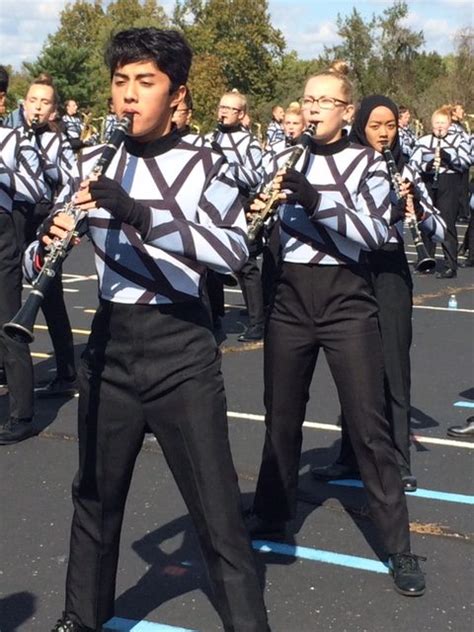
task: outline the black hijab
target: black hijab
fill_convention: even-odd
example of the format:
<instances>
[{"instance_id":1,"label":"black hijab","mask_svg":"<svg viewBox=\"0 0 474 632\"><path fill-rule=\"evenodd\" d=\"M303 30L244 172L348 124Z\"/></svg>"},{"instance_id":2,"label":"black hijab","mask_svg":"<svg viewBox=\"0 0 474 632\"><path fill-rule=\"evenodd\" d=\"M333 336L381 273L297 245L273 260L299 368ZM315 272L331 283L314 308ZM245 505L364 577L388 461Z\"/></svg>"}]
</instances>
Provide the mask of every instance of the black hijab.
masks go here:
<instances>
[{"instance_id":1,"label":"black hijab","mask_svg":"<svg viewBox=\"0 0 474 632\"><path fill-rule=\"evenodd\" d=\"M362 99L354 119L351 131L349 135L349 140L363 146L371 146L366 137L365 129L371 113L376 108L382 106L388 108L394 115L397 126L397 130L396 135L390 147L392 153L396 164L400 172L405 162L401 149L398 128L398 120L399 114L397 105L390 99L383 95L371 95Z\"/></svg>"}]
</instances>

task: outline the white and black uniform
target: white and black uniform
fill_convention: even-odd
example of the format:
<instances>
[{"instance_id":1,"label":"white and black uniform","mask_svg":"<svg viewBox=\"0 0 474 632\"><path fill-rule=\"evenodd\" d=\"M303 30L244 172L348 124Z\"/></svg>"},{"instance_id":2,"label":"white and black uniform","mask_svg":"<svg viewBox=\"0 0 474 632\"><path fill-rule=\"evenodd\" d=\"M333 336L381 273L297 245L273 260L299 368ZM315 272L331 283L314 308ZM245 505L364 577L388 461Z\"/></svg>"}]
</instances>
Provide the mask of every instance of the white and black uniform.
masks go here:
<instances>
[{"instance_id":1,"label":"white and black uniform","mask_svg":"<svg viewBox=\"0 0 474 632\"><path fill-rule=\"evenodd\" d=\"M33 205L39 202L45 195L45 188L41 174L38 153L36 149L27 138L23 138L18 129L0 128L0 356L3 360L9 391L10 417L17 419L31 419L33 415L33 369L28 344L13 341L3 332L2 327L5 323L11 321L21 306L22 276L23 237L18 231L13 216L15 206L27 204Z\"/></svg>"},{"instance_id":2,"label":"white and black uniform","mask_svg":"<svg viewBox=\"0 0 474 632\"><path fill-rule=\"evenodd\" d=\"M108 142L117 125L119 120L115 114L108 113L106 116L104 124L104 142Z\"/></svg>"},{"instance_id":3,"label":"white and black uniform","mask_svg":"<svg viewBox=\"0 0 474 632\"><path fill-rule=\"evenodd\" d=\"M403 156L408 163L414 148L416 141L416 137L413 131L408 127L401 127L401 125L398 129L401 149Z\"/></svg>"},{"instance_id":4,"label":"white and black uniform","mask_svg":"<svg viewBox=\"0 0 474 632\"><path fill-rule=\"evenodd\" d=\"M370 267L373 286L379 309L378 316L383 346L385 399L385 412L389 421L398 465L402 476L411 476L410 441L411 401L411 382L410 349L412 341L412 295L413 285L404 245L404 222L400 220L389 227L388 242L379 249L367 253L367 262ZM420 231L427 241L441 242L445 239L446 226L438 211L433 206L429 195L420 175L408 165L404 165L401 174L402 179L413 183L415 195L424 211L418 225ZM345 416L343 413L340 455L337 461L357 471L356 458L350 442Z\"/></svg>"},{"instance_id":5,"label":"white and black uniform","mask_svg":"<svg viewBox=\"0 0 474 632\"><path fill-rule=\"evenodd\" d=\"M446 264L448 268L454 271L457 269L457 238L456 219L458 210L459 191L462 171L469 167L470 161L468 144L461 134L447 132L449 133L440 140L431 133L418 139L409 163L414 170L420 173L421 177L425 183L434 205L439 210L447 228L446 238L443 244ZM441 151L441 162L437 182L435 177L434 160L438 143ZM435 246L433 242L427 245L430 254L434 255Z\"/></svg>"},{"instance_id":6,"label":"white and black uniform","mask_svg":"<svg viewBox=\"0 0 474 632\"><path fill-rule=\"evenodd\" d=\"M470 168L474 163L474 150L473 152L474 135L468 133L464 127L459 121L455 121L450 126L449 131L460 134L463 138L469 149L470 160L468 167L462 170L460 181L459 198L458 215L458 219L469 220L471 214L469 200L469 172Z\"/></svg>"},{"instance_id":7,"label":"white and black uniform","mask_svg":"<svg viewBox=\"0 0 474 632\"><path fill-rule=\"evenodd\" d=\"M100 300L79 374L79 411L80 467L73 486L74 513L67 583L66 610L74 620L96 630L113 615L115 578L123 512L136 457L140 451L147 425L155 434L189 510L198 533L216 599L216 606L226 629L267 630L266 614L249 542L241 514L239 492L228 441L225 396L218 348L210 328L209 314L199 298L206 268L226 273L237 271L247 259L246 223L237 188L230 169L221 156L206 147L196 147L181 141L177 130L155 141L141 144L128 137L106 172L133 198L139 201L149 227L145 235L101 207L88 213L88 229L95 251ZM79 162L80 180L88 173L102 150L97 147L85 151ZM70 186L59 197L60 205L71 196ZM26 261L31 272L33 251Z\"/></svg>"},{"instance_id":8,"label":"white and black uniform","mask_svg":"<svg viewBox=\"0 0 474 632\"><path fill-rule=\"evenodd\" d=\"M261 184L262 178L262 151L257 138L239 125L231 126L219 124L214 133L207 137L208 142L225 157L237 182L241 195L247 200L256 194ZM237 276L242 290L244 300L248 311L249 327L261 328L263 335L264 308L261 278L257 262L257 257L260 250L260 244L250 250L250 257Z\"/></svg>"},{"instance_id":9,"label":"white and black uniform","mask_svg":"<svg viewBox=\"0 0 474 632\"><path fill-rule=\"evenodd\" d=\"M296 171L302 171L319 194L319 200L313 212L308 213L299 203L280 206L280 230L283 261L276 285L275 298L268 320L264 349L264 371L266 419L266 436L254 507L256 515L267 521L286 521L295 516L298 473L302 442L302 428L309 391L319 350L323 348L338 390L341 406L347 418L350 437L356 453L372 516L389 554L410 551L407 507L390 434L390 426L384 415L383 360L376 301L372 291L369 269L360 263L363 253L381 247L388 238L388 220L391 215L387 169L383 158L372 150L350 143L345 136L330 145L318 145L313 139L296 166Z\"/></svg>"},{"instance_id":10,"label":"white and black uniform","mask_svg":"<svg viewBox=\"0 0 474 632\"><path fill-rule=\"evenodd\" d=\"M285 136L283 128L281 124L276 121L277 120L272 119L267 128L266 139L267 145L270 145L282 140L284 140Z\"/></svg>"},{"instance_id":11,"label":"white and black uniform","mask_svg":"<svg viewBox=\"0 0 474 632\"><path fill-rule=\"evenodd\" d=\"M76 170L76 158L67 137L63 134L51 131L48 126L44 125L34 129L34 135L40 158L40 164L46 188L45 199L39 204L35 206L33 212L29 217L23 218L21 213L13 213L20 222L26 219L25 232L25 243L31 243L36 237L36 231L39 225L50 213L57 195L67 184L73 180ZM63 295L62 276L59 272L55 277L41 305L48 329L53 345L57 370L58 379L73 380L76 376L73 335ZM25 134L31 133L32 130L23 128L21 131Z\"/></svg>"}]
</instances>

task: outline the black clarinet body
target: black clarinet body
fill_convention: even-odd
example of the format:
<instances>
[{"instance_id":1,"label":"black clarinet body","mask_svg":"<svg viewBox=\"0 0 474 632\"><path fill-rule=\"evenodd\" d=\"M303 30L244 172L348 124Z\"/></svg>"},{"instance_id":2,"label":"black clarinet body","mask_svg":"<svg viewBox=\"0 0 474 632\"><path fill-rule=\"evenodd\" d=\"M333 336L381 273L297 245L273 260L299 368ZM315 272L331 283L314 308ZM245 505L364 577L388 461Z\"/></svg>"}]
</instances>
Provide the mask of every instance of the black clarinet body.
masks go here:
<instances>
[{"instance_id":1,"label":"black clarinet body","mask_svg":"<svg viewBox=\"0 0 474 632\"><path fill-rule=\"evenodd\" d=\"M78 225L86 215L80 209L76 208L71 200L60 211L74 218L74 227L61 239L55 239L47 249L47 253L44 258L42 267L25 302L18 312L11 321L3 325L3 331L11 338L19 342L30 343L34 340L34 326L40 306L53 280L60 271L64 260L67 256L73 244L73 240L77 235ZM120 147L131 124L130 116L124 116L119 122L111 137L94 166L89 176L98 177L105 172Z\"/></svg>"},{"instance_id":2,"label":"black clarinet body","mask_svg":"<svg viewBox=\"0 0 474 632\"><path fill-rule=\"evenodd\" d=\"M434 268L436 264L435 259L429 256L421 235L416 218L410 218L407 223L408 227L410 231L417 255L417 261L415 265L415 269L421 272L425 272ZM392 187L398 201L402 201L401 190L402 177L398 169L392 153L388 147L384 147L382 151L387 164Z\"/></svg>"},{"instance_id":3,"label":"black clarinet body","mask_svg":"<svg viewBox=\"0 0 474 632\"><path fill-rule=\"evenodd\" d=\"M275 213L279 206L278 201L280 190L275 188L272 180L263 190L262 193L269 196L265 203L265 206L262 210L255 214L248 226L247 230L249 244L253 243L258 237L268 219ZM302 135L299 143L293 149L283 167L284 170L294 168L300 158L305 150L310 140L314 135L316 131L317 125L311 123Z\"/></svg>"}]
</instances>

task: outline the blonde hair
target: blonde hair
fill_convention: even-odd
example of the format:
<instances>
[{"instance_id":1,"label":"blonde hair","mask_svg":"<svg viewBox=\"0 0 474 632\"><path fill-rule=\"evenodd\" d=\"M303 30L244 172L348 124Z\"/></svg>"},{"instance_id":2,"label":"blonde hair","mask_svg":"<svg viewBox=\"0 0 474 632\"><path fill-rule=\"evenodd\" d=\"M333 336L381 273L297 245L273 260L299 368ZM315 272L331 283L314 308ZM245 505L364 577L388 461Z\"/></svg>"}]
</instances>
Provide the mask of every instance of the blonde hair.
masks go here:
<instances>
[{"instance_id":1,"label":"blonde hair","mask_svg":"<svg viewBox=\"0 0 474 632\"><path fill-rule=\"evenodd\" d=\"M297 102L292 102L285 111L285 116L288 115L292 114L300 116L302 116L302 112L300 104Z\"/></svg>"},{"instance_id":2,"label":"blonde hair","mask_svg":"<svg viewBox=\"0 0 474 632\"><path fill-rule=\"evenodd\" d=\"M246 96L239 92L236 88L232 89L232 90L225 93L221 96L221 100L224 97L228 96L237 97L240 99L240 105L241 109L245 114L247 111L247 101Z\"/></svg>"},{"instance_id":3,"label":"blonde hair","mask_svg":"<svg viewBox=\"0 0 474 632\"><path fill-rule=\"evenodd\" d=\"M342 60L334 60L328 68L309 77L309 79L317 77L334 77L340 82L343 94L346 101L351 104L353 100L353 87L348 77L350 69L348 63Z\"/></svg>"}]
</instances>

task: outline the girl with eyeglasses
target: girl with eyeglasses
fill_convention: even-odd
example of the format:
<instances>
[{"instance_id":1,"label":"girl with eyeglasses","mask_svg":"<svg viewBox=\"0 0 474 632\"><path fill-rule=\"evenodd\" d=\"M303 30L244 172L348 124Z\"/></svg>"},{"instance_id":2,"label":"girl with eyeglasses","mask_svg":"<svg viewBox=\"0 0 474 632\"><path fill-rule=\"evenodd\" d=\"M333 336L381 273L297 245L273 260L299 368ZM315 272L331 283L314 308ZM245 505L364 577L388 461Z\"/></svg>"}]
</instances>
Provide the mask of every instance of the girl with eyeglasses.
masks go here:
<instances>
[{"instance_id":1,"label":"girl with eyeglasses","mask_svg":"<svg viewBox=\"0 0 474 632\"><path fill-rule=\"evenodd\" d=\"M416 596L424 593L425 581L417 557L411 553L407 507L388 422L384 414L383 357L377 316L378 306L371 285L369 268L364 264L365 253L380 247L388 240L390 211L388 200L391 191L384 158L372 149L351 143L342 129L353 113L351 84L342 72L327 70L309 78L301 101L306 125L315 124L318 128L295 169L277 172L274 183L281 191L279 212L282 261L266 328L264 350L264 389L266 436L252 515L248 516L248 527L253 537L261 539L284 537L287 522L296 515L298 473L302 442L302 427L312 379L319 351L323 349L337 389L368 500L372 518L383 541L397 590L404 595ZM264 203L255 202L254 211Z\"/></svg>"}]
</instances>

